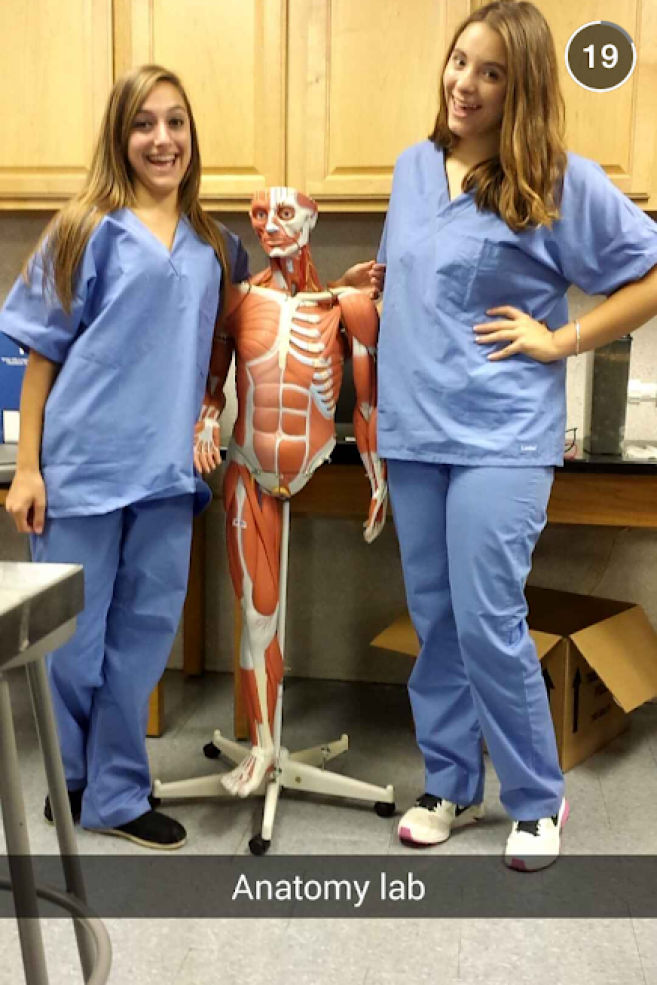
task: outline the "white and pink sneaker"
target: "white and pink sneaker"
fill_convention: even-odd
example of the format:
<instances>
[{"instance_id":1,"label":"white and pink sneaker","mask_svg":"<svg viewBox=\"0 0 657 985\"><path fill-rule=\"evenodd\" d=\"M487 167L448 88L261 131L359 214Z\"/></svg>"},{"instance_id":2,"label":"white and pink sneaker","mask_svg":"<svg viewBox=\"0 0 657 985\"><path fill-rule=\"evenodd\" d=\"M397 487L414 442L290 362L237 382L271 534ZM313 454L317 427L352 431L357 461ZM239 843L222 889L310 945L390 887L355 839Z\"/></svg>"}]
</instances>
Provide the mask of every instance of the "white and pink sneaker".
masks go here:
<instances>
[{"instance_id":1,"label":"white and pink sneaker","mask_svg":"<svg viewBox=\"0 0 657 985\"><path fill-rule=\"evenodd\" d=\"M467 806L461 806L439 797L425 793L418 800L415 806L407 811L400 820L398 827L398 836L403 843L419 846L428 846L442 843L448 839L452 829L473 823L484 816L484 804L475 804Z\"/></svg>"},{"instance_id":2,"label":"white and pink sneaker","mask_svg":"<svg viewBox=\"0 0 657 985\"><path fill-rule=\"evenodd\" d=\"M536 871L551 865L559 856L561 831L569 815L569 805L563 798L559 813L553 816L527 821L514 821L511 833L507 842L505 854L505 863L511 868L523 871Z\"/></svg>"}]
</instances>

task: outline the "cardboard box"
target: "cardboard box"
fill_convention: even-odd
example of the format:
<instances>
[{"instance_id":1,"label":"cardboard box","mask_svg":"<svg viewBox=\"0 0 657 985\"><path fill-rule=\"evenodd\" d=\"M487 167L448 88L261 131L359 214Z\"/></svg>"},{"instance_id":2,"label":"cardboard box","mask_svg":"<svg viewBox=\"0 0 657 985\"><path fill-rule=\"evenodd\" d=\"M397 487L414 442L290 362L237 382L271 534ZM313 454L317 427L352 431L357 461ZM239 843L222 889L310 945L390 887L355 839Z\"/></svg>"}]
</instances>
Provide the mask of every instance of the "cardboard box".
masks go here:
<instances>
[{"instance_id":1,"label":"cardboard box","mask_svg":"<svg viewBox=\"0 0 657 985\"><path fill-rule=\"evenodd\" d=\"M19 408L21 386L28 357L27 353L13 342L6 336L0 333L0 442L12 440L17 440L15 418L5 415L4 411L17 412ZM7 422L11 422L13 430L5 436L4 427Z\"/></svg>"},{"instance_id":2,"label":"cardboard box","mask_svg":"<svg viewBox=\"0 0 657 985\"><path fill-rule=\"evenodd\" d=\"M628 713L657 694L657 636L641 607L628 603L532 587L527 589L530 631L536 645L548 694L562 770L566 771L583 761L622 732L629 724ZM419 651L418 639L406 613L400 617L372 641L372 645L416 657Z\"/></svg>"}]
</instances>

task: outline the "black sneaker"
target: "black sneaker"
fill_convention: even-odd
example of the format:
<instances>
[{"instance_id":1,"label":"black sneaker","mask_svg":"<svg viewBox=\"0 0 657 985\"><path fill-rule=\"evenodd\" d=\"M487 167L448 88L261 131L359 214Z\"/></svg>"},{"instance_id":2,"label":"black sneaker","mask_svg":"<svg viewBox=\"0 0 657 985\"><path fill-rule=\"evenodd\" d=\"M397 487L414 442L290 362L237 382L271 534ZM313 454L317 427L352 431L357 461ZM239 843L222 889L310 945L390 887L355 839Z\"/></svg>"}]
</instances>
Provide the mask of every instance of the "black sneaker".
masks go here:
<instances>
[{"instance_id":1,"label":"black sneaker","mask_svg":"<svg viewBox=\"0 0 657 985\"><path fill-rule=\"evenodd\" d=\"M82 800L84 789L72 791L68 790L68 795L73 823L76 824L80 823ZM46 796L44 808L44 817L47 823L53 826L54 822L51 805L50 797Z\"/></svg>"},{"instance_id":2,"label":"black sneaker","mask_svg":"<svg viewBox=\"0 0 657 985\"><path fill-rule=\"evenodd\" d=\"M164 850L172 850L180 848L185 844L187 837L184 827L176 820L164 814L151 810L127 823L113 828L95 829L98 833L123 837L143 847Z\"/></svg>"},{"instance_id":3,"label":"black sneaker","mask_svg":"<svg viewBox=\"0 0 657 985\"><path fill-rule=\"evenodd\" d=\"M81 808L84 789L73 791L68 791L69 800L70 804L73 823L78 824L81 818ZM50 796L46 796L44 808L44 817L47 823L53 826L54 822L50 800ZM151 793L148 798L151 808L155 809L162 801Z\"/></svg>"}]
</instances>

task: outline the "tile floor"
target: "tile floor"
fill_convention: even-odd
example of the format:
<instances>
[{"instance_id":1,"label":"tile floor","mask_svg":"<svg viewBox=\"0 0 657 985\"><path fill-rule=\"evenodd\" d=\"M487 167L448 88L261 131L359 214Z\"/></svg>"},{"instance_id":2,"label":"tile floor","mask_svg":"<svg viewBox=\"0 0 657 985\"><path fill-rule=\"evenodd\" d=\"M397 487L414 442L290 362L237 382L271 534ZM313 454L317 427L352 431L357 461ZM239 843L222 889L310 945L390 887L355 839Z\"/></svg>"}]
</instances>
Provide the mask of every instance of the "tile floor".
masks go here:
<instances>
[{"instance_id":1,"label":"tile floor","mask_svg":"<svg viewBox=\"0 0 657 985\"><path fill-rule=\"evenodd\" d=\"M111 985L244 985L253 983L309 985L511 985L657 985L657 919L329 919L106 920L114 951ZM422 787L422 765L414 742L405 689L397 686L292 680L287 682L284 743L293 750L350 732L351 750L331 767L377 784L394 783L398 809L409 805ZM572 810L562 843L565 854L610 854L657 855L657 705L651 703L633 713L631 730L566 776ZM395 819L379 819L369 808L285 795L280 802L270 855L396 855L409 853L395 838ZM200 680L184 680L180 673L168 672L166 680L167 734L148 743L154 776L166 780L213 772L222 767L204 757L201 750L217 726L230 731L232 701L231 678L213 673ZM187 825L189 841L179 854L249 856L248 840L258 828L259 815L255 802L178 802L165 808ZM11 678L15 724L18 737L32 852L46 855L57 851L55 832L41 820L45 784L23 671L14 671ZM498 799L499 783L487 761L486 821L461 831L436 852L500 855L510 826ZM42 921L51 982L56 985L82 982L71 924L65 919ZM0 984L14 985L24 980L15 924L0 920ZM81 854L144 854L126 841L83 832L78 835Z\"/></svg>"}]
</instances>

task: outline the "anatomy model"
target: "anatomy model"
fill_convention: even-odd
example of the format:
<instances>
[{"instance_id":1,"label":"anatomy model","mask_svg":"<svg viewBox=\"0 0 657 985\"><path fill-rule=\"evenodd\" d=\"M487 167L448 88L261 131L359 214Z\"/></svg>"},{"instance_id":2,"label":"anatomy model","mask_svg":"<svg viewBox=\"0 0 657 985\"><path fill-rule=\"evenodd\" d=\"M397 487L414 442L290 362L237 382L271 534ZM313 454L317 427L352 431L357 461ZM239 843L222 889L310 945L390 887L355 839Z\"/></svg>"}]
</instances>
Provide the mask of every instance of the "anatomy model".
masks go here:
<instances>
[{"instance_id":1,"label":"anatomy model","mask_svg":"<svg viewBox=\"0 0 657 985\"><path fill-rule=\"evenodd\" d=\"M372 497L363 537L370 543L384 526L387 494L385 469L376 452L376 388L375 355L379 322L377 309L369 294L349 287L323 291L309 251L309 236L317 221L317 206L312 200L291 188L274 187L255 194L251 207L251 220L270 265L249 281L231 288L224 325L216 336L210 366L209 385L195 437L195 458L200 463L219 456L219 418L225 404L224 387L234 353L236 361L237 418L228 451L224 490L230 575L243 613L240 667L252 742L252 751L220 779L229 793L244 797L256 792L275 763L274 721L284 672L278 629L285 598L280 573L283 504L308 483L316 469L327 460L335 444L334 415L342 380L344 360L352 357L356 400L354 417L355 439L371 485Z\"/></svg>"}]
</instances>

